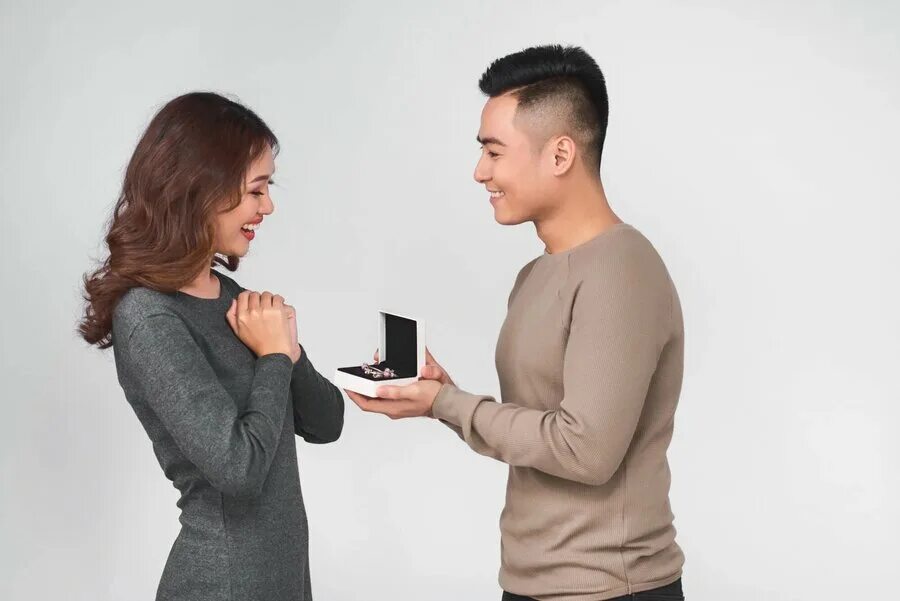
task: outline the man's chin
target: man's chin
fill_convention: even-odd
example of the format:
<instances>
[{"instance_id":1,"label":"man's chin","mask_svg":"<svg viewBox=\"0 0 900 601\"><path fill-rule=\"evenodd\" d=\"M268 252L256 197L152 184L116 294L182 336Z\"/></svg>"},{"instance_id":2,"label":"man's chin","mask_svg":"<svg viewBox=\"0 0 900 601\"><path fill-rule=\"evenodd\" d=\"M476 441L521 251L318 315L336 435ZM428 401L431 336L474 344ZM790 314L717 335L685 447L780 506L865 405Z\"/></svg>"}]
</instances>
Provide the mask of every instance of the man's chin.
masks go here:
<instances>
[{"instance_id":1,"label":"man's chin","mask_svg":"<svg viewBox=\"0 0 900 601\"><path fill-rule=\"evenodd\" d=\"M498 224L507 226L518 225L528 220L511 215L504 211L500 210L495 210L494 214L495 220Z\"/></svg>"}]
</instances>

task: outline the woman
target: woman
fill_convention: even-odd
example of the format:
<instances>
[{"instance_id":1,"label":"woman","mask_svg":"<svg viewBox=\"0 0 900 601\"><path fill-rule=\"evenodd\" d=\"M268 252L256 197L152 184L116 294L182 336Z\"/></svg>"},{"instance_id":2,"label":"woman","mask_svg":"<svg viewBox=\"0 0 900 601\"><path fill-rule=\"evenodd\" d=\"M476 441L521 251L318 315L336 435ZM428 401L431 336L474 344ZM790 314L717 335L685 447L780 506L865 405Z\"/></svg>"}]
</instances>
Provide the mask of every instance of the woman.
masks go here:
<instances>
[{"instance_id":1,"label":"woman","mask_svg":"<svg viewBox=\"0 0 900 601\"><path fill-rule=\"evenodd\" d=\"M98 270L85 278L86 312L78 330L87 341L103 349L113 346L119 383L150 438L163 471L180 492L181 530L172 548L159 585L157 600L311 600L308 554L308 532L299 479L294 433L315 444L337 440L343 426L343 399L338 389L316 372L298 341L294 310L278 295L245 291L232 278L210 268L218 263L233 272L246 254L260 224L274 209L269 189L279 142L263 121L249 109L213 93L189 93L171 101L153 118L132 156L106 238L110 254Z\"/></svg>"}]
</instances>

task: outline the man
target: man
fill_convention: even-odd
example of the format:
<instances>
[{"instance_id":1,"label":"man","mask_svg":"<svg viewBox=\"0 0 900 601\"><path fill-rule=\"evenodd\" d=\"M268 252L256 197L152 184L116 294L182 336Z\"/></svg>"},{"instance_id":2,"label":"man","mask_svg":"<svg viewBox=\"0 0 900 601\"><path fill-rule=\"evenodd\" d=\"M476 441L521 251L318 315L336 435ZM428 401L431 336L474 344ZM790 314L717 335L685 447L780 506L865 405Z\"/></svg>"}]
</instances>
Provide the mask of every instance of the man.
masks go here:
<instances>
[{"instance_id":1,"label":"man","mask_svg":"<svg viewBox=\"0 0 900 601\"><path fill-rule=\"evenodd\" d=\"M497 342L496 360L503 402L460 390L430 354L419 381L406 387L383 386L377 400L348 392L361 409L397 417L432 416L452 427L473 450L509 464L507 499L501 518L502 560L499 578L506 600L597 601L611 599L683 599L680 580L684 556L678 547L668 497L670 474L666 457L682 382L683 362L683 320L677 292L660 257L642 234L618 218L608 205L599 171L609 110L604 77L593 59L579 47L545 46L530 48L495 61L482 76L479 87L489 97L483 109L478 139L483 148L474 178L488 189L496 220L504 226L532 222L546 250L521 270L509 295L508 312Z\"/></svg>"}]
</instances>

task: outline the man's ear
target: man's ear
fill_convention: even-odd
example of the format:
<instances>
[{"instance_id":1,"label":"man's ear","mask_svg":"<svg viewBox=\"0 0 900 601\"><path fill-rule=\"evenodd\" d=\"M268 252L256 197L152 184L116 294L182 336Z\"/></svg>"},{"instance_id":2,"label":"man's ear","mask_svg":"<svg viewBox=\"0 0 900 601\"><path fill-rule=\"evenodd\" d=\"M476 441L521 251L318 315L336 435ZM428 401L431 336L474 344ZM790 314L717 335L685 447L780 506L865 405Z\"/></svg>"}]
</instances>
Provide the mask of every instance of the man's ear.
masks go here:
<instances>
[{"instance_id":1,"label":"man's ear","mask_svg":"<svg viewBox=\"0 0 900 601\"><path fill-rule=\"evenodd\" d=\"M553 174L557 176L563 175L571 169L574 163L576 156L576 146L573 140L568 136L560 136L550 140L551 145L550 149L552 154L553 162Z\"/></svg>"}]
</instances>

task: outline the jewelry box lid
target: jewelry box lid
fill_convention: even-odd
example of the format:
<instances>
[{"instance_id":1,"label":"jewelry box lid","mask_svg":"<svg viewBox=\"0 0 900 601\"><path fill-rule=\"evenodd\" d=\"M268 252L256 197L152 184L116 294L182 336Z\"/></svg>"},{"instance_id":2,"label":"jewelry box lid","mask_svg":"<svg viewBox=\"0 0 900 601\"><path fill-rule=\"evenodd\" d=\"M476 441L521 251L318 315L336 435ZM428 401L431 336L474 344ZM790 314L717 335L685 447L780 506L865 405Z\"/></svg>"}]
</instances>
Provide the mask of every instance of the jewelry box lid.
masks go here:
<instances>
[{"instance_id":1,"label":"jewelry box lid","mask_svg":"<svg viewBox=\"0 0 900 601\"><path fill-rule=\"evenodd\" d=\"M379 344L380 362L402 373L411 373L411 377L417 377L425 363L425 325L423 321L394 312L382 310L379 314Z\"/></svg>"}]
</instances>

